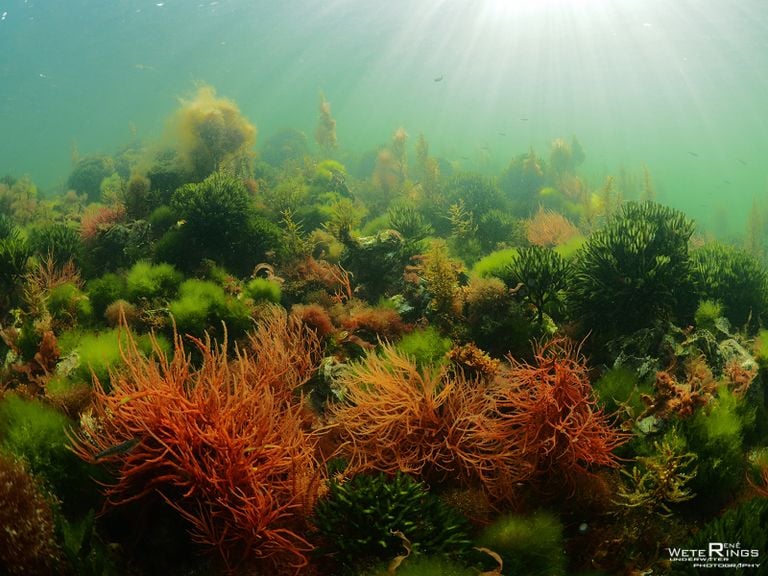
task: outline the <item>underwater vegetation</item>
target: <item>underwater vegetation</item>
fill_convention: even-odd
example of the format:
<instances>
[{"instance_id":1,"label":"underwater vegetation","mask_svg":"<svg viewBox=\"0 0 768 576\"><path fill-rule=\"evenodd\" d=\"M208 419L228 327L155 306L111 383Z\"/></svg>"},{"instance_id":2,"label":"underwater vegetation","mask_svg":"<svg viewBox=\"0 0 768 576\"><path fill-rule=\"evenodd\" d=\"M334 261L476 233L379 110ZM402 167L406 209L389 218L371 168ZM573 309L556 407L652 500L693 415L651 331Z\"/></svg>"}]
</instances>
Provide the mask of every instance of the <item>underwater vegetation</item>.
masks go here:
<instances>
[{"instance_id":1,"label":"underwater vegetation","mask_svg":"<svg viewBox=\"0 0 768 576\"><path fill-rule=\"evenodd\" d=\"M340 137L329 99L320 95L314 131L286 128L257 143L257 130L233 102L204 87L178 105L161 146L137 141L119 152L76 158L62 190L43 194L29 177L0 179L0 573L75 574L462 575L472 576L685 573L688 567L671 561L667 549L735 541L768 555L764 530L768 475L766 407L768 273L756 227L743 242L716 240L681 211L657 201L649 170L587 177L580 172L586 153L574 137L514 156L500 173L470 170L459 159L435 155L426 136L395 127L375 150L348 150Z\"/></svg>"},{"instance_id":2,"label":"underwater vegetation","mask_svg":"<svg viewBox=\"0 0 768 576\"><path fill-rule=\"evenodd\" d=\"M176 264L182 270L194 270L204 259L210 259L237 273L244 274L252 271L253 267L264 259L268 247L274 248L279 240L279 232L276 226L256 213L243 181L228 173L219 171L212 174L201 182L182 186L175 191L170 200L170 206L179 223L176 228L167 232L160 240L157 248L162 259Z\"/></svg>"},{"instance_id":3,"label":"underwater vegetation","mask_svg":"<svg viewBox=\"0 0 768 576\"><path fill-rule=\"evenodd\" d=\"M609 418L596 403L589 381L585 360L573 343L560 339L554 339L535 350L533 364L512 359L508 372L501 377L506 381L494 391L494 415L501 432L509 440L508 453L511 476L502 479L506 483L529 482L545 493L555 490L573 490L580 476L588 476L599 466L618 467L619 463L613 451L627 440L627 436L611 423Z\"/></svg>"},{"instance_id":4,"label":"underwater vegetation","mask_svg":"<svg viewBox=\"0 0 768 576\"><path fill-rule=\"evenodd\" d=\"M214 89L210 86L204 85L199 88L193 99L183 100L172 121L172 126L179 143L177 150L183 168L189 172L193 181L199 181L215 171L225 167L236 171L247 166L251 148L256 140L256 128L243 117L235 103L225 98L217 97Z\"/></svg>"},{"instance_id":5,"label":"underwater vegetation","mask_svg":"<svg viewBox=\"0 0 768 576\"><path fill-rule=\"evenodd\" d=\"M521 248L504 272L504 279L509 287L519 287L519 294L525 303L529 303L535 310L536 318L539 323L543 322L545 313L555 317L561 316L558 309L562 307L563 299L562 293L570 283L570 270L566 261L561 255L550 249L535 245L529 247Z\"/></svg>"},{"instance_id":6,"label":"underwater vegetation","mask_svg":"<svg viewBox=\"0 0 768 576\"><path fill-rule=\"evenodd\" d=\"M490 525L484 528L478 537L478 544L499 554L503 561L504 574L517 575L561 575L566 573L566 559L563 543L563 527L556 515L545 511L538 511L530 516L511 514L501 516Z\"/></svg>"},{"instance_id":7,"label":"underwater vegetation","mask_svg":"<svg viewBox=\"0 0 768 576\"><path fill-rule=\"evenodd\" d=\"M216 324L224 322L232 336L241 336L250 325L251 321L247 305L241 301L227 295L223 287L215 282L204 280L190 279L183 282L179 288L177 297L168 303L168 311L179 333L203 337L207 330L210 334L219 333L221 327Z\"/></svg>"},{"instance_id":8,"label":"underwater vegetation","mask_svg":"<svg viewBox=\"0 0 768 576\"><path fill-rule=\"evenodd\" d=\"M13 394L5 395L0 405L0 430L2 437L0 444L0 452L23 461L28 472L34 475L37 482L62 498L62 505L65 512L75 512L95 503L95 488L88 477L94 472L69 450L68 443L61 433L72 424L71 420L60 411L37 400L25 399Z\"/></svg>"},{"instance_id":9,"label":"underwater vegetation","mask_svg":"<svg viewBox=\"0 0 768 576\"><path fill-rule=\"evenodd\" d=\"M703 546L708 546L710 542L728 542L732 540L746 543L743 547L751 555L754 549L759 555L768 545L768 536L765 530L766 522L768 522L768 501L764 498L757 498L745 501L728 510L721 516L704 525L700 531L689 539L686 545L694 549ZM681 565L676 567L675 574L696 574L695 570L689 566ZM755 573L754 569L750 567L737 567L728 570L735 574L746 574Z\"/></svg>"},{"instance_id":10,"label":"underwater vegetation","mask_svg":"<svg viewBox=\"0 0 768 576\"><path fill-rule=\"evenodd\" d=\"M442 336L434 327L430 326L422 329L417 329L403 336L396 346L398 351L406 355L414 360L418 366L432 366L441 364L446 358L452 347L452 343L450 339Z\"/></svg>"},{"instance_id":11,"label":"underwater vegetation","mask_svg":"<svg viewBox=\"0 0 768 576\"><path fill-rule=\"evenodd\" d=\"M386 560L398 555L405 540L413 552L430 555L467 553L470 547L469 522L429 491L426 485L398 471L393 477L381 473L356 475L348 480L330 479L328 493L321 497L315 505L312 522L322 543L320 550L332 556L336 565L346 570L358 570L366 564L380 560Z\"/></svg>"},{"instance_id":12,"label":"underwater vegetation","mask_svg":"<svg viewBox=\"0 0 768 576\"><path fill-rule=\"evenodd\" d=\"M594 232L587 240L575 261L569 297L574 316L591 329L600 339L608 339L652 326L656 322L671 320L686 321L686 300L692 292L688 243L693 232L693 224L683 213L652 202L641 203L628 203L622 206L621 212L609 220L606 226Z\"/></svg>"},{"instance_id":13,"label":"underwater vegetation","mask_svg":"<svg viewBox=\"0 0 768 576\"><path fill-rule=\"evenodd\" d=\"M25 462L5 453L0 453L0 500L3 504L0 508L0 521L4 529L0 533L0 563L7 571L8 575L34 574L52 574L62 562L62 551L56 540L54 515L49 501L27 469Z\"/></svg>"},{"instance_id":14,"label":"underwater vegetation","mask_svg":"<svg viewBox=\"0 0 768 576\"><path fill-rule=\"evenodd\" d=\"M732 326L746 329L748 333L753 334L761 324L761 319L767 305L766 298L768 291L768 276L765 269L758 259L743 249L717 244L704 246L691 252L691 257L694 281L700 302L706 300L719 303L723 308L721 315L729 320Z\"/></svg>"},{"instance_id":15,"label":"underwater vegetation","mask_svg":"<svg viewBox=\"0 0 768 576\"><path fill-rule=\"evenodd\" d=\"M331 406L334 431L342 441L342 453L349 459L348 466L351 471L375 470L391 474L402 471L433 481L468 483L492 471L503 453L496 449L493 438L487 436L482 424L489 409L490 399L481 382L469 382L460 374L451 374L445 365L418 366L415 361L396 349L386 345L380 354L374 352L363 361L352 364L341 376L340 384L345 391L344 402Z\"/></svg>"},{"instance_id":16,"label":"underwater vegetation","mask_svg":"<svg viewBox=\"0 0 768 576\"><path fill-rule=\"evenodd\" d=\"M102 155L83 157L76 162L67 180L67 188L85 196L87 201L92 202L99 202L101 199L101 185L104 180L114 174L116 170L114 159L108 156Z\"/></svg>"},{"instance_id":17,"label":"underwater vegetation","mask_svg":"<svg viewBox=\"0 0 768 576\"><path fill-rule=\"evenodd\" d=\"M73 439L73 451L87 461L101 463L115 469L115 479L106 490L107 504L115 507L158 494L188 522L192 540L216 549L226 566L232 570L253 554L266 562L304 566L310 545L297 531L303 506L311 506L316 485L313 443L302 426L302 406L292 398L292 392L308 378L313 367L312 356L317 353L317 341L297 323L290 323L285 315L275 310L267 324L270 333L253 336L250 349L229 361L225 347L216 346L209 340L193 340L202 358L199 367L192 367L180 338L176 338L172 359L155 343L151 359L144 356L130 338L124 349L127 371L112 379L110 392L95 378L94 410ZM298 343L288 351L280 348Z\"/></svg>"},{"instance_id":18,"label":"underwater vegetation","mask_svg":"<svg viewBox=\"0 0 768 576\"><path fill-rule=\"evenodd\" d=\"M14 294L18 289L18 281L24 273L26 264L30 254L30 250L24 238L21 237L18 229L11 218L3 214L0 218L0 288L2 288L2 302L5 307L10 307L14 302Z\"/></svg>"}]
</instances>

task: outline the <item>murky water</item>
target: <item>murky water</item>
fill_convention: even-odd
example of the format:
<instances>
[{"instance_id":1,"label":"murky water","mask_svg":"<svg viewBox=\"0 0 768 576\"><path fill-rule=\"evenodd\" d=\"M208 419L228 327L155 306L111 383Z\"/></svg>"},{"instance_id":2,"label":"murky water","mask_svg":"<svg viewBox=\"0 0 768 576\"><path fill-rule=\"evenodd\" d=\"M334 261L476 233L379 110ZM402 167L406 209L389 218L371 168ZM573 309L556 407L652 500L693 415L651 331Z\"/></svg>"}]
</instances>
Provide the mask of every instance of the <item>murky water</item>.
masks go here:
<instances>
[{"instance_id":1,"label":"murky water","mask_svg":"<svg viewBox=\"0 0 768 576\"><path fill-rule=\"evenodd\" d=\"M683 209L720 235L739 234L753 200L768 192L768 125L764 103L768 101L768 5L761 1L567 0L322 0L148 0L7 0L0 3L0 173L27 174L46 191L60 190L70 169L72 154L109 153L136 139L159 139L167 117L201 82L215 86L219 94L234 99L259 130L259 141L288 125L313 134L320 92L332 103L341 147L359 153L388 141L396 127L428 137L432 152L465 168L498 174L513 156L533 147L544 152L555 137L578 137L588 155L584 171L598 186L605 174L648 167L661 201Z\"/></svg>"}]
</instances>

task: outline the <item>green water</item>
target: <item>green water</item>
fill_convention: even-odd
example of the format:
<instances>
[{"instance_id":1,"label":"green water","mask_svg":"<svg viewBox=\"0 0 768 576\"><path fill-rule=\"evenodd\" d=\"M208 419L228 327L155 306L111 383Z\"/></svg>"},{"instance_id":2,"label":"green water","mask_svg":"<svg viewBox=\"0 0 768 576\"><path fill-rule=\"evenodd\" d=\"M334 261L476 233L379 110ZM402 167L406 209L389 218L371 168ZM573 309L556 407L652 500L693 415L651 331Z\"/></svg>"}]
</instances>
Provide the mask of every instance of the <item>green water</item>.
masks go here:
<instances>
[{"instance_id":1,"label":"green water","mask_svg":"<svg viewBox=\"0 0 768 576\"><path fill-rule=\"evenodd\" d=\"M433 152L464 168L498 174L513 156L533 147L544 155L553 138L577 136L588 155L584 170L594 186L623 167L636 173L647 165L661 201L684 210L722 237L742 231L753 197L760 201L768 191L768 125L764 105L768 98L768 4L760 0L570 0L218 0L4 0L0 6L0 174L29 175L45 191L61 190L69 172L72 154L109 153L134 140L152 141L161 137L166 117L202 82L215 86L219 94L234 99L259 130L259 142L283 127L294 127L313 134L321 91L332 104L341 147L359 154L388 141L393 131L402 126L413 136L424 132Z\"/></svg>"}]
</instances>

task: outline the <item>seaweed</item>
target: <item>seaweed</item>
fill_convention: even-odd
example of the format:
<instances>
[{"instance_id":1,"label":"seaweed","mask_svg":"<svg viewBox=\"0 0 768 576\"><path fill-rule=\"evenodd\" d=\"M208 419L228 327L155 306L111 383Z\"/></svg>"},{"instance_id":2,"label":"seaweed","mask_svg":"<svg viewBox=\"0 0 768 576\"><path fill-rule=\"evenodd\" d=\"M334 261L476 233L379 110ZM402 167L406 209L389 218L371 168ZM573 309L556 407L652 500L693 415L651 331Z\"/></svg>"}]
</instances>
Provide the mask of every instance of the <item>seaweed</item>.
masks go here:
<instances>
[{"instance_id":1,"label":"seaweed","mask_svg":"<svg viewBox=\"0 0 768 576\"><path fill-rule=\"evenodd\" d=\"M381 473L357 474L348 480L330 479L327 494L318 500L313 510L312 521L320 544L318 552L331 558L331 564L348 572L375 561L393 559L402 549L402 539L406 539L412 551L425 555L448 554L457 555L466 554L470 546L469 527L467 520L428 491L426 485L401 472L391 476Z\"/></svg>"},{"instance_id":2,"label":"seaweed","mask_svg":"<svg viewBox=\"0 0 768 576\"><path fill-rule=\"evenodd\" d=\"M630 202L622 206L621 213L610 220L607 225L591 235L577 256L568 295L568 301L574 316L601 341L633 333L665 320L685 321L693 312L687 299L692 291L688 242L693 232L693 224L682 212L651 202L639 204Z\"/></svg>"}]
</instances>

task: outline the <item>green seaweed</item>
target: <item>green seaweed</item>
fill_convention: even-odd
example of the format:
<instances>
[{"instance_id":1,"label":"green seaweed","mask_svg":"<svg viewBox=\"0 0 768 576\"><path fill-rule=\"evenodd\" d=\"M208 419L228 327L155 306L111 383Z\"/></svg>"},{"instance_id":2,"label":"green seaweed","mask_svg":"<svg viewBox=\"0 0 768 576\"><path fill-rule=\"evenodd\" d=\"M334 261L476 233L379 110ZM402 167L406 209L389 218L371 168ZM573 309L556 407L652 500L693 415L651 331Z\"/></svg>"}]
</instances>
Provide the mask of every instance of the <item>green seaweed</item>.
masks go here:
<instances>
[{"instance_id":1,"label":"green seaweed","mask_svg":"<svg viewBox=\"0 0 768 576\"><path fill-rule=\"evenodd\" d=\"M27 262L30 256L31 251L26 241L21 235L19 229L10 217L0 213L0 308L9 307L17 303L17 297L21 294L20 281L26 269Z\"/></svg>"},{"instance_id":2,"label":"green seaweed","mask_svg":"<svg viewBox=\"0 0 768 576\"><path fill-rule=\"evenodd\" d=\"M282 290L280 284L276 281L263 278L254 278L247 283L244 290L245 295L257 302L262 301L276 303L280 303Z\"/></svg>"},{"instance_id":3,"label":"green seaweed","mask_svg":"<svg viewBox=\"0 0 768 576\"><path fill-rule=\"evenodd\" d=\"M624 366L618 366L608 370L594 383L593 388L600 403L607 413L619 412L624 419L634 419L640 416L646 407L642 400L642 395L651 393L651 387L640 380L636 371Z\"/></svg>"},{"instance_id":4,"label":"green seaweed","mask_svg":"<svg viewBox=\"0 0 768 576\"><path fill-rule=\"evenodd\" d=\"M62 322L66 325L81 324L85 324L89 321L93 314L93 307L88 297L78 286L71 282L67 282L58 285L51 289L47 298L47 307L53 318Z\"/></svg>"},{"instance_id":5,"label":"green seaweed","mask_svg":"<svg viewBox=\"0 0 768 576\"><path fill-rule=\"evenodd\" d=\"M545 313L554 316L561 316L564 298L564 292L569 283L570 273L570 268L567 262L556 251L538 245L519 249L517 256L505 269L503 279L509 287L518 291L518 295L526 302L533 306L536 312L536 319L539 324L543 323Z\"/></svg>"},{"instance_id":6,"label":"green seaweed","mask_svg":"<svg viewBox=\"0 0 768 576\"><path fill-rule=\"evenodd\" d=\"M404 335L400 341L396 343L396 348L403 353L415 360L416 364L421 367L428 365L437 365L446 362L446 355L450 350L452 346L451 340L441 335L435 327L430 326L415 330L408 334Z\"/></svg>"},{"instance_id":7,"label":"green seaweed","mask_svg":"<svg viewBox=\"0 0 768 576\"><path fill-rule=\"evenodd\" d=\"M540 511L530 516L524 516L512 514L503 515L483 530L477 538L478 545L489 549L500 555L504 564L503 574L511 576L557 576L566 574L566 559L563 540L563 527L559 519L550 512Z\"/></svg>"},{"instance_id":8,"label":"green seaweed","mask_svg":"<svg viewBox=\"0 0 768 576\"><path fill-rule=\"evenodd\" d=\"M123 328L115 328L99 332L83 332L75 330L62 334L59 342L63 355L74 355L77 359L77 363L69 375L76 381L90 384L95 376L108 391L110 379L110 371L115 369L122 363L121 344L124 340ZM144 353L150 353L152 349L149 336L143 335L136 338L139 349ZM169 348L168 340L157 334L160 345L165 349Z\"/></svg>"},{"instance_id":9,"label":"green seaweed","mask_svg":"<svg viewBox=\"0 0 768 576\"><path fill-rule=\"evenodd\" d=\"M183 185L173 193L170 204L177 218L177 225L168 231L158 247L157 256L175 264L182 270L192 271L204 260L209 259L237 273L246 274L252 272L254 266L263 261L268 250L280 250L280 231L273 223L258 215L243 181L229 173L218 171L198 183Z\"/></svg>"},{"instance_id":10,"label":"green seaweed","mask_svg":"<svg viewBox=\"0 0 768 576\"><path fill-rule=\"evenodd\" d=\"M485 278L492 277L503 278L505 271L510 264L517 258L518 252L518 248L506 248L489 253L474 264L471 271L471 275Z\"/></svg>"},{"instance_id":11,"label":"green seaweed","mask_svg":"<svg viewBox=\"0 0 768 576\"><path fill-rule=\"evenodd\" d=\"M92 306L95 318L102 319L107 308L112 302L121 299L125 299L128 295L126 280L123 276L113 273L108 273L100 277L89 281L86 285L86 290Z\"/></svg>"},{"instance_id":12,"label":"green seaweed","mask_svg":"<svg viewBox=\"0 0 768 576\"><path fill-rule=\"evenodd\" d=\"M33 473L43 479L46 486L60 499L64 511L68 514L75 514L95 503L96 487L88 478L93 472L90 466L81 461L68 447L68 441L65 431L73 426L74 422L62 413L38 400L28 400L14 394L8 394L0 402L0 446L5 450L26 461Z\"/></svg>"},{"instance_id":13,"label":"green seaweed","mask_svg":"<svg viewBox=\"0 0 768 576\"><path fill-rule=\"evenodd\" d=\"M28 242L32 253L43 259L50 256L56 264L60 267L71 261L77 265L81 264L83 248L79 230L71 225L59 223L48 223L32 227L28 236Z\"/></svg>"},{"instance_id":14,"label":"green seaweed","mask_svg":"<svg viewBox=\"0 0 768 576\"><path fill-rule=\"evenodd\" d=\"M754 422L754 408L745 405L744 401L722 385L718 390L716 400L708 406L696 412L692 418L685 422L682 428L690 449L698 455L698 474L691 483L691 487L699 496L696 501L701 508L715 510L734 496L745 480L747 461L744 451L743 440L746 431Z\"/></svg>"},{"instance_id":15,"label":"green seaweed","mask_svg":"<svg viewBox=\"0 0 768 576\"><path fill-rule=\"evenodd\" d=\"M320 549L325 555L332 555L339 569L354 570L361 565L376 560L392 559L403 552L403 540L394 532L401 532L415 552L426 554L465 553L470 545L468 524L462 515L440 501L438 497L428 492L424 484L400 473L392 477L379 473L357 475L346 481L330 480L328 493L316 503L312 518L316 533L322 543Z\"/></svg>"},{"instance_id":16,"label":"green seaweed","mask_svg":"<svg viewBox=\"0 0 768 576\"><path fill-rule=\"evenodd\" d=\"M172 298L182 280L182 275L171 265L166 263L156 264L146 261L138 261L128 272L126 278L126 289L130 300L136 302L142 299L148 300Z\"/></svg>"},{"instance_id":17,"label":"green seaweed","mask_svg":"<svg viewBox=\"0 0 768 576\"><path fill-rule=\"evenodd\" d=\"M214 282L194 279L184 281L179 289L179 298L169 303L169 311L176 325L176 329L181 333L194 335L200 337L207 331L214 333L219 331L221 322L225 323L232 337L238 337L251 325L250 312L244 303L227 295L222 287Z\"/></svg>"},{"instance_id":18,"label":"green seaweed","mask_svg":"<svg viewBox=\"0 0 768 576\"><path fill-rule=\"evenodd\" d=\"M74 166L67 180L67 188L86 195L89 202L98 202L101 198L101 184L103 180L111 175L115 172L115 163L113 158L103 155L85 156L78 160Z\"/></svg>"},{"instance_id":19,"label":"green seaweed","mask_svg":"<svg viewBox=\"0 0 768 576\"><path fill-rule=\"evenodd\" d=\"M739 553L746 553L746 556L733 558L733 564L759 564L764 566L766 550L768 550L768 533L765 529L768 524L768 500L759 498L742 502L710 521L694 532L688 542L677 547L709 552L711 543L724 543L738 546ZM689 574L693 576L701 573L695 562L673 562L673 574ZM727 574L742 575L764 574L765 570L749 566L735 566L727 568ZM756 557L752 551L756 551Z\"/></svg>"},{"instance_id":20,"label":"green seaweed","mask_svg":"<svg viewBox=\"0 0 768 576\"><path fill-rule=\"evenodd\" d=\"M710 244L691 252L692 277L700 300L714 300L721 303L724 313L733 326L746 329L751 333L756 333L768 308L768 272L759 260L744 250L721 244Z\"/></svg>"},{"instance_id":21,"label":"green seaweed","mask_svg":"<svg viewBox=\"0 0 768 576\"><path fill-rule=\"evenodd\" d=\"M694 313L689 298L692 292L688 244L694 228L693 223L681 212L653 202L631 203L622 206L621 213L591 235L575 260L568 296L572 314L601 341L631 334L640 329L653 327L658 322L673 319L687 321L686 315Z\"/></svg>"},{"instance_id":22,"label":"green seaweed","mask_svg":"<svg viewBox=\"0 0 768 576\"><path fill-rule=\"evenodd\" d=\"M700 301L694 315L694 324L698 330L707 330L714 334L718 332L717 326L719 318L723 317L723 305L718 301L708 299Z\"/></svg>"}]
</instances>

